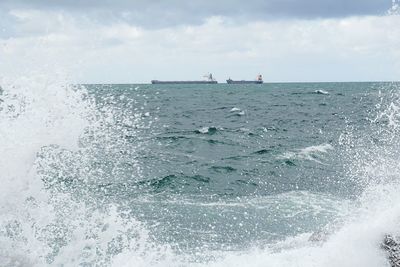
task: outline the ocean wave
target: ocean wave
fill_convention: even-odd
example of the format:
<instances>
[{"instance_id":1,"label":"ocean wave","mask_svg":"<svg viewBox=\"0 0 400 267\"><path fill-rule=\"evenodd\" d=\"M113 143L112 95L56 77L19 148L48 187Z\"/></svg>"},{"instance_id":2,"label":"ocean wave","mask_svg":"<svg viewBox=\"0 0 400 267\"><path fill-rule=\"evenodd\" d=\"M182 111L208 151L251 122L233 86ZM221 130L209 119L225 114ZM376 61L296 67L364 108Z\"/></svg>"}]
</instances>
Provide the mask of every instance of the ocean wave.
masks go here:
<instances>
[{"instance_id":1,"label":"ocean wave","mask_svg":"<svg viewBox=\"0 0 400 267\"><path fill-rule=\"evenodd\" d=\"M235 116L244 116L246 114L245 111L239 108L235 107L233 107L230 111L230 113L234 113Z\"/></svg>"},{"instance_id":2,"label":"ocean wave","mask_svg":"<svg viewBox=\"0 0 400 267\"><path fill-rule=\"evenodd\" d=\"M262 149L260 150L259 150L255 152L252 153L262 155L266 154L269 154L273 152L275 152L271 149Z\"/></svg>"},{"instance_id":3,"label":"ocean wave","mask_svg":"<svg viewBox=\"0 0 400 267\"><path fill-rule=\"evenodd\" d=\"M368 267L389 266L387 257L379 246L385 234L400 235L400 187L398 110L395 95L390 93L392 108L384 108L372 126L358 136L355 131L341 138L339 148L324 144L291 150L277 158L296 164L299 159L322 163L325 155L335 149L342 156L347 168L345 179L355 179L363 192L348 199L332 195L307 191L296 191L264 196L230 197L214 194L203 195L202 187L207 185L220 186L225 182L193 172L181 173L174 170L150 179L141 175L141 165L136 161L139 143L129 141L120 136L134 137L137 127L126 127L118 123L118 108L96 107L96 102L88 96L85 87L67 85L61 81L36 76L2 81L0 117L0 180L0 261L3 265L50 266L222 266L289 266L312 267L363 266ZM225 162L210 169L228 176L230 184L256 187L262 182L234 177L240 168ZM326 239L319 242L309 241L313 231L336 218L339 226L327 233ZM101 196L98 189L106 190L114 184L136 187L139 197L128 191L119 191L111 197L106 191ZM176 236L187 239L188 232L204 243L192 250L185 250L186 243L174 243ZM171 220L161 220L172 216L174 211L180 218L191 218L184 228L180 223L172 231L168 227L178 222ZM140 208L148 208L151 219L140 221L141 215ZM244 242L241 236L251 237L248 247L234 246L233 240L240 245ZM265 231L274 237L273 241L259 239ZM132 124L140 123L142 116L132 116ZM113 202L115 197L124 194L128 198ZM209 134L212 127L208 127L197 134ZM256 155L269 154L267 150L257 150ZM379 137L379 142L371 142L371 135ZM195 228L195 222L200 222L203 229ZM174 187L184 191L167 192ZM269 228L257 228L264 222ZM166 235L156 236L154 229ZM235 158L249 163L248 158ZM248 153L242 150L231 153ZM194 135L191 129L186 135ZM176 206L186 208L173 210ZM203 135L196 139L206 139ZM147 194L149 190L156 194Z\"/></svg>"},{"instance_id":4,"label":"ocean wave","mask_svg":"<svg viewBox=\"0 0 400 267\"><path fill-rule=\"evenodd\" d=\"M324 90L315 90L314 93L316 94L329 95L329 92Z\"/></svg>"},{"instance_id":5,"label":"ocean wave","mask_svg":"<svg viewBox=\"0 0 400 267\"><path fill-rule=\"evenodd\" d=\"M212 166L211 169L216 172L217 172L229 173L237 171L237 169L233 167L229 166Z\"/></svg>"},{"instance_id":6,"label":"ocean wave","mask_svg":"<svg viewBox=\"0 0 400 267\"><path fill-rule=\"evenodd\" d=\"M279 220L293 221L302 220L302 217L307 213L317 218L325 216L327 218L331 216L340 214L345 217L349 203L348 201L325 194L316 194L304 191L293 191L286 193L262 197L246 197L234 199L221 199L214 201L204 201L204 198L198 199L194 198L176 197L164 201L169 206L181 206L194 211L198 211L205 214L213 214L217 212L213 217L217 220L218 216L222 220L226 221L221 224L228 224L224 216L228 215L233 217L234 225L239 228L250 227L251 221L244 219L255 212L265 215L265 220L272 224ZM176 262L172 263L168 261L171 259L171 254L167 255L168 260L157 262L161 266L165 265L176 266L263 266L267 264L269 266L278 266L279 262L280 254L303 246L307 246L311 249L317 245L308 241L311 233L303 233L287 239L270 244L265 244L238 251L212 251L204 248L196 253L197 257L193 258L189 255L185 254L175 254ZM214 236L221 233L215 233L213 229L209 227L208 231L197 229L198 235ZM292 263L286 266L291 266L301 259L295 258L289 258L282 261L284 263ZM128 266L132 262L129 253L117 256L124 258ZM155 205L158 203L151 199L143 199L143 205ZM248 259L255 256L256 261ZM276 262L272 261L275 257Z\"/></svg>"},{"instance_id":7,"label":"ocean wave","mask_svg":"<svg viewBox=\"0 0 400 267\"><path fill-rule=\"evenodd\" d=\"M125 154L118 148L126 145L124 138L119 138L124 129L113 123L115 114L104 109L100 112L95 108L84 87L69 85L57 76L35 75L12 79L1 79L2 104L12 109L0 108L0 135L1 139L0 180L2 184L0 192L0 261L3 266L73 266L77 265L96 266L111 265L111 251L128 251L144 252L149 251L152 243L148 238L148 233L143 225L133 218L127 219L113 204L104 202L100 206L92 197L99 185L107 185L107 176L118 171L108 168L110 164L103 157L105 150L110 158L121 162ZM135 160L131 160L133 175L141 172L135 166Z\"/></svg>"},{"instance_id":8,"label":"ocean wave","mask_svg":"<svg viewBox=\"0 0 400 267\"><path fill-rule=\"evenodd\" d=\"M394 204L400 201L392 202L394 200L399 200L399 193L400 187L391 185L375 188L370 191L365 192L359 201L360 207L355 206L349 210L354 209L353 213L349 213L343 217L344 221L339 225L335 232L328 234L326 241L318 242L314 242L310 241L310 233L301 234L267 246L266 248L252 248L245 252L236 252L224 253L221 257L223 258L205 266L284 266L315 267L362 266L372 267L389 266L389 261L381 247L381 243L384 237L388 232L393 233L399 233L398 223L400 211L400 205Z\"/></svg>"},{"instance_id":9,"label":"ocean wave","mask_svg":"<svg viewBox=\"0 0 400 267\"><path fill-rule=\"evenodd\" d=\"M277 159L290 160L305 160L314 161L320 163L322 163L321 159L322 155L327 153L332 150L334 150L333 146L329 144L320 144L322 145L312 146L287 152L277 157Z\"/></svg>"},{"instance_id":10,"label":"ocean wave","mask_svg":"<svg viewBox=\"0 0 400 267\"><path fill-rule=\"evenodd\" d=\"M216 127L203 127L195 131L195 133L202 134L207 134L212 135L216 133L219 129Z\"/></svg>"}]
</instances>

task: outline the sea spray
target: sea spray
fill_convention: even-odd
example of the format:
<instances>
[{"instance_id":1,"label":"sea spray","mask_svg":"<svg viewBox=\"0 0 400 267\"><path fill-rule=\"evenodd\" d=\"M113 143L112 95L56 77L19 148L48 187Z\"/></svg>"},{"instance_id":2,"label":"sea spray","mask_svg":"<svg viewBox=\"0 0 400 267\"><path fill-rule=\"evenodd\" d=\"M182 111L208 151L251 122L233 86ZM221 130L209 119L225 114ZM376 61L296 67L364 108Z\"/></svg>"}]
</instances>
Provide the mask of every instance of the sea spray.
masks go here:
<instances>
[{"instance_id":1,"label":"sea spray","mask_svg":"<svg viewBox=\"0 0 400 267\"><path fill-rule=\"evenodd\" d=\"M119 130L110 127L113 121L114 113L110 110L97 111L94 107L94 100L89 97L84 87L68 85L65 80L45 75L23 76L17 79L5 79L1 80L0 111L0 132L1 144L0 175L2 184L0 198L0 260L3 266L32 266L55 265L76 266L80 265L93 266L107 266L111 264L112 257L125 251L129 251L140 258L150 253L152 244L144 227L138 222L109 202L103 202L93 198L96 191L92 191L108 177L102 172L91 172L93 162L100 160L103 151L115 152L114 134ZM150 265L157 253L145 258ZM135 171L130 175L138 175L139 169L134 167ZM115 174L115 168L111 168L109 174ZM97 184L91 183L97 179Z\"/></svg>"},{"instance_id":2,"label":"sea spray","mask_svg":"<svg viewBox=\"0 0 400 267\"><path fill-rule=\"evenodd\" d=\"M392 7L389 9L388 14L391 15L399 15L400 13L400 4L399 0L392 0Z\"/></svg>"},{"instance_id":3,"label":"sea spray","mask_svg":"<svg viewBox=\"0 0 400 267\"><path fill-rule=\"evenodd\" d=\"M48 204L49 198L48 192L44 191L42 181L36 172L36 153L44 146L55 143L70 149L77 149L77 139L86 124L82 116L86 107L80 105L78 93L74 90L68 89L66 85L51 81L45 76L35 76L34 78L23 76L21 78L9 80L3 79L1 83L2 89L1 99L0 128L1 144L0 175L2 184L0 201L1 205L2 249L1 255L3 262L13 261L21 259L32 265L43 262L44 258L50 251L37 237L37 231L49 222L54 219L53 208Z\"/></svg>"},{"instance_id":4,"label":"sea spray","mask_svg":"<svg viewBox=\"0 0 400 267\"><path fill-rule=\"evenodd\" d=\"M386 234L399 235L400 231L399 223L400 219L400 170L398 166L400 142L398 125L400 95L396 83L383 88L384 92L380 92L377 100L377 115L371 114L369 127L360 131L353 127L348 127L345 135L341 136L340 146L343 150L341 156L346 160L347 179L356 179L361 191L360 195L354 199L350 205L347 213L334 223L321 242L311 242L306 235L299 235L268 246L264 249L256 248L247 252L226 253L222 259L206 266L325 266L329 267L344 266L367 266L372 267L389 266L388 256L381 246Z\"/></svg>"}]
</instances>

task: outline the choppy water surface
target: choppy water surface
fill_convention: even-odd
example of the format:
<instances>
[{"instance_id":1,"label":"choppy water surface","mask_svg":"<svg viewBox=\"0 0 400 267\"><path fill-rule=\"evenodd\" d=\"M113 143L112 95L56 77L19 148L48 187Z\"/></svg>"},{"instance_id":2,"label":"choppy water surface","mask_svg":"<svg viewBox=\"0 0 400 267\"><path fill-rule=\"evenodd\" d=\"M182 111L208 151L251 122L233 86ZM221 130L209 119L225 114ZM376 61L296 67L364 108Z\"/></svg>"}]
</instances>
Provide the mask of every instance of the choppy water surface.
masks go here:
<instances>
[{"instance_id":1,"label":"choppy water surface","mask_svg":"<svg viewBox=\"0 0 400 267\"><path fill-rule=\"evenodd\" d=\"M399 102L398 83L320 83L245 85L95 85L73 86L40 77L32 77L19 80L3 80L0 98L0 175L3 186L0 190L0 259L7 266L124 266L386 266L385 256L378 246L385 232L398 233L398 220L400 216L398 150ZM313 242L308 240L311 234L325 228L325 241Z\"/></svg>"}]
</instances>

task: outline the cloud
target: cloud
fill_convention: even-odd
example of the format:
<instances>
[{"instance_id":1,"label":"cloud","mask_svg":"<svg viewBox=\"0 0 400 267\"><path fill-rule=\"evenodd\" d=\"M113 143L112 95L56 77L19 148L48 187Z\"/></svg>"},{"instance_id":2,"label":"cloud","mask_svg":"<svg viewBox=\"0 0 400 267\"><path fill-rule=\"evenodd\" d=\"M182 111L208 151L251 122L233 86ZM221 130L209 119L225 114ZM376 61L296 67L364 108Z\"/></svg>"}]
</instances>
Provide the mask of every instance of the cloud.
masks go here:
<instances>
[{"instance_id":1,"label":"cloud","mask_svg":"<svg viewBox=\"0 0 400 267\"><path fill-rule=\"evenodd\" d=\"M213 72L220 82L230 76L234 78L252 78L258 73L262 73L267 81L340 81L363 80L396 80L400 75L400 27L400 16L371 16L307 20L301 19L262 21L251 21L241 24L234 23L231 17L216 16L208 17L203 23L194 25L177 25L160 28L149 28L133 25L124 21L116 21L105 24L94 21L84 16L73 16L62 11L14 10L9 12L19 23L14 25L14 33L24 33L0 39L0 72L6 74L13 70L17 72L24 68L33 69L45 64L51 67L62 66L70 70L76 81L85 82L147 82L153 79L167 79L200 78L205 72Z\"/></svg>"},{"instance_id":2,"label":"cloud","mask_svg":"<svg viewBox=\"0 0 400 267\"><path fill-rule=\"evenodd\" d=\"M189 1L179 0L150 1L144 0L87 0L81 1L59 0L3 0L0 4L0 10L21 9L31 9L60 11L88 17L102 24L107 24L121 21L147 28L161 28L187 24L201 25L209 17L216 16L229 17L240 23L252 21L269 21L279 19L300 19L335 18L363 15L383 15L392 5L391 0L302 0L253 0L249 1L235 0L223 0L215 1L193 0Z\"/></svg>"}]
</instances>

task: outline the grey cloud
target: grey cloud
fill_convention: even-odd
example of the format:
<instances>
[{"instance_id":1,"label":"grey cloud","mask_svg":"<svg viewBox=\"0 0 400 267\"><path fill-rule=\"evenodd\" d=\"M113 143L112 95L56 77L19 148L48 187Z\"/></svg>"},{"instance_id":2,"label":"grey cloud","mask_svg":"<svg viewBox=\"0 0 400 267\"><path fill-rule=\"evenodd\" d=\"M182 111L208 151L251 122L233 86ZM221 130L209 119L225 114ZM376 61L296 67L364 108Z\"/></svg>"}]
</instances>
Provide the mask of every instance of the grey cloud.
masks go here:
<instances>
[{"instance_id":1,"label":"grey cloud","mask_svg":"<svg viewBox=\"0 0 400 267\"><path fill-rule=\"evenodd\" d=\"M296 0L221 0L217 1L197 0L156 0L152 1L144 0L84 0L80 1L62 0L1 0L0 9L24 8L47 9L59 10L83 14L104 23L121 20L144 27L167 27L173 25L201 23L206 18L212 16L225 16L240 21L265 20L296 18L306 18L304 19L343 17L355 15L376 15L383 14L391 7L391 0L306 0L302 1Z\"/></svg>"}]
</instances>

